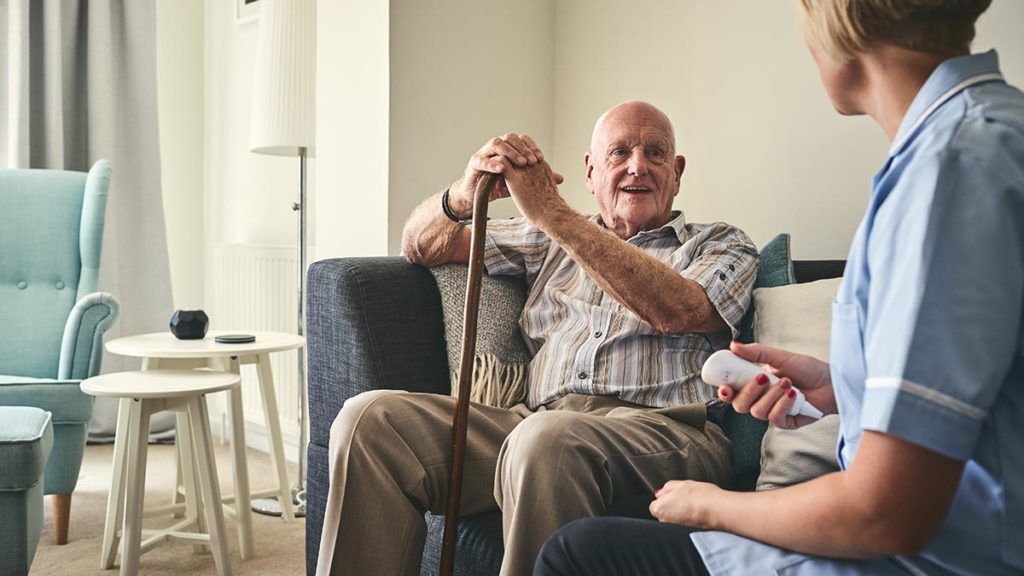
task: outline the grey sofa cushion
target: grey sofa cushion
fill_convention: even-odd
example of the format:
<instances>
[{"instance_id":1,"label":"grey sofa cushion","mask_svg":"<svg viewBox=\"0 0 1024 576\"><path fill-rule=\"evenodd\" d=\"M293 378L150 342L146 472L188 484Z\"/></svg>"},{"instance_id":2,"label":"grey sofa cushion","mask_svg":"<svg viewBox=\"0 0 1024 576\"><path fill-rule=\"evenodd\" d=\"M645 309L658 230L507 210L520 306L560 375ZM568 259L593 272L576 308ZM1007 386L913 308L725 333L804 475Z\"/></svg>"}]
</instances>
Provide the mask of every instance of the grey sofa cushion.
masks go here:
<instances>
[{"instance_id":1,"label":"grey sofa cushion","mask_svg":"<svg viewBox=\"0 0 1024 576\"><path fill-rule=\"evenodd\" d=\"M762 467L755 486L758 491L775 489L804 482L839 469L836 453L836 445L839 432L839 415L827 415L820 420L794 430L785 430L770 426L765 434L762 445Z\"/></svg>"},{"instance_id":2,"label":"grey sofa cushion","mask_svg":"<svg viewBox=\"0 0 1024 576\"><path fill-rule=\"evenodd\" d=\"M525 397L528 364L531 356L522 338L518 323L521 311L526 301L526 286L521 279L509 277L492 277L485 274L482 280L471 394L472 401L499 407L509 407L521 402ZM462 345L468 267L464 265L444 265L430 269L437 283L440 294L444 321L444 330L453 394L457 394L458 375Z\"/></svg>"}]
</instances>

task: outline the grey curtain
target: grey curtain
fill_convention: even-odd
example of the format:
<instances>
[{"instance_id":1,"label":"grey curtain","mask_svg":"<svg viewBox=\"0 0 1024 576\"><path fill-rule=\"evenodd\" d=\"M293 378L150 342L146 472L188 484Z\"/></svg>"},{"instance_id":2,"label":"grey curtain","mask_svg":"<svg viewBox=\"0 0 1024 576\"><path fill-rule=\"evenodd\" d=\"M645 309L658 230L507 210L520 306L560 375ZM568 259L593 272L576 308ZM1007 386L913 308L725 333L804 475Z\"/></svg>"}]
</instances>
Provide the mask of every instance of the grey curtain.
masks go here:
<instances>
[{"instance_id":1,"label":"grey curtain","mask_svg":"<svg viewBox=\"0 0 1024 576\"><path fill-rule=\"evenodd\" d=\"M121 317L106 337L166 330L172 304L161 188L155 62L155 0L0 0L0 167L87 170L96 159L105 158L112 162L113 172L101 260L100 289L115 294L122 302ZM116 417L116 404L97 401L90 436L112 433ZM108 353L104 357L104 372L136 369L139 361L121 358ZM167 423L154 423L159 428L166 428Z\"/></svg>"}]
</instances>

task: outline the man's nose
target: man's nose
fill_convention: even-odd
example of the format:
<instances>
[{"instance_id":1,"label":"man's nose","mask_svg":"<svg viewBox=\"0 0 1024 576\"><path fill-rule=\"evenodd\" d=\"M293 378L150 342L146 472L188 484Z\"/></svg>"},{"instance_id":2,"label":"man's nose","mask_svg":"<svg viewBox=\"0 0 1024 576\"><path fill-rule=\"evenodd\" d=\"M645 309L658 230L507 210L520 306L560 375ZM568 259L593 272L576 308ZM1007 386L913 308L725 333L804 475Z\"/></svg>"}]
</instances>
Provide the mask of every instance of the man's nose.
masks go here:
<instances>
[{"instance_id":1,"label":"man's nose","mask_svg":"<svg viewBox=\"0 0 1024 576\"><path fill-rule=\"evenodd\" d=\"M638 177L647 174L647 164L643 149L638 147L633 149L630 154L627 169L628 174Z\"/></svg>"}]
</instances>

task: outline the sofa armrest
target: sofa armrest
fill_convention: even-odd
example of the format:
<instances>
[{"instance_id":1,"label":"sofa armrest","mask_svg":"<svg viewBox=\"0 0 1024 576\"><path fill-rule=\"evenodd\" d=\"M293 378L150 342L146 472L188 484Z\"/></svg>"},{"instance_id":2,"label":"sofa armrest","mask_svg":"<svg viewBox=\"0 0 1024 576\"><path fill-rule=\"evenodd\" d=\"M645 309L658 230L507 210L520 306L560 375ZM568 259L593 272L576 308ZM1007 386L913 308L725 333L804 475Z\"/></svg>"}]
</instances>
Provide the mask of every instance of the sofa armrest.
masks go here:
<instances>
[{"instance_id":1,"label":"sofa armrest","mask_svg":"<svg viewBox=\"0 0 1024 576\"><path fill-rule=\"evenodd\" d=\"M401 257L331 259L312 263L307 278L308 391L310 412L310 440L323 446L328 446L331 425L345 400L362 392L377 389L401 389L418 392L448 393L450 389L441 304L436 282L428 269L410 263Z\"/></svg>"},{"instance_id":2,"label":"sofa armrest","mask_svg":"<svg viewBox=\"0 0 1024 576\"><path fill-rule=\"evenodd\" d=\"M76 379L81 380L98 374L101 366L103 349L102 340L103 335L113 324L119 315L120 303L114 295L104 292L95 292L85 296L76 302L66 322L62 340L57 379L62 380Z\"/></svg>"}]
</instances>

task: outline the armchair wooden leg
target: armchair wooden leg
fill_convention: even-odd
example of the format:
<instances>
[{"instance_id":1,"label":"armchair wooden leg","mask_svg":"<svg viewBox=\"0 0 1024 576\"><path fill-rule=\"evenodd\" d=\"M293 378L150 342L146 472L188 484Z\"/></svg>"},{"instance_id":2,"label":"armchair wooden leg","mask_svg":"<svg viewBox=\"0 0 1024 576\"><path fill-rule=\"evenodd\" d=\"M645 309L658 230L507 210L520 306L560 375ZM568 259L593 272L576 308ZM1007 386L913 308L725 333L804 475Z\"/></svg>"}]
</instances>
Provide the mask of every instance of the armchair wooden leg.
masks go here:
<instances>
[{"instance_id":1,"label":"armchair wooden leg","mask_svg":"<svg viewBox=\"0 0 1024 576\"><path fill-rule=\"evenodd\" d=\"M52 505L54 520L55 543L58 545L65 545L68 541L68 534L70 509L72 493L65 494L52 494Z\"/></svg>"}]
</instances>

